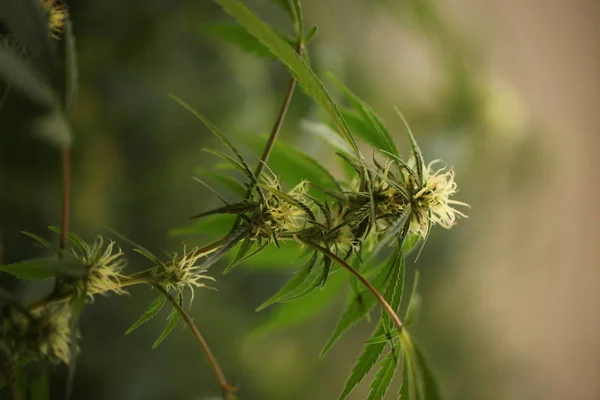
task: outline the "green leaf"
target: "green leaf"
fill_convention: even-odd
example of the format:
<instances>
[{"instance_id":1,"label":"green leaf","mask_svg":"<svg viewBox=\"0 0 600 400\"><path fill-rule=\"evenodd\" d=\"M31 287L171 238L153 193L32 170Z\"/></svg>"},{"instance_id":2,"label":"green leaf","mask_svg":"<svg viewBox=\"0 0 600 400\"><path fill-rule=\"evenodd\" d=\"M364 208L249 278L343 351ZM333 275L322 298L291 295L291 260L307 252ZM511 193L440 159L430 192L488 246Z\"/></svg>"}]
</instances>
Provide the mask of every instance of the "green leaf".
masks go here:
<instances>
[{"instance_id":1,"label":"green leaf","mask_svg":"<svg viewBox=\"0 0 600 400\"><path fill-rule=\"evenodd\" d=\"M228 233L236 218L236 215L222 214L217 214L215 215L207 216L190 225L182 227L174 228L170 230L170 235L174 237L198 235L202 235L208 238L219 238Z\"/></svg>"},{"instance_id":2,"label":"green leaf","mask_svg":"<svg viewBox=\"0 0 600 400\"><path fill-rule=\"evenodd\" d=\"M255 254L250 258L246 258L243 260L243 264L248 267L264 269L275 269L279 270L292 268L298 265L297 261L302 255L305 249L302 248L301 245L294 241L281 241L278 247L272 244L264 248L259 252ZM225 260L229 260L233 259L232 253L229 253L223 257ZM227 227L231 229L231 224Z\"/></svg>"},{"instance_id":3,"label":"green leaf","mask_svg":"<svg viewBox=\"0 0 600 400\"><path fill-rule=\"evenodd\" d=\"M47 13L43 10L42 3L38 0L22 0L16 1L8 0L0 1L0 18L4 26L17 43L19 43L27 49L28 57L37 64L38 68L43 68L46 73L48 79L52 81L57 78L56 73L58 65L56 51L56 41L51 38L50 32L48 26L48 18Z\"/></svg>"},{"instance_id":4,"label":"green leaf","mask_svg":"<svg viewBox=\"0 0 600 400\"><path fill-rule=\"evenodd\" d=\"M279 305L269 316L263 323L253 330L253 334L258 335L291 327L305 322L326 310L332 303L333 298L338 294L346 278L343 274L333 273L329 279L328 283L323 289L315 291L310 295L296 301Z\"/></svg>"},{"instance_id":5,"label":"green leaf","mask_svg":"<svg viewBox=\"0 0 600 400\"><path fill-rule=\"evenodd\" d=\"M405 258L402 251L400 249L395 257L394 265L398 266L393 270L391 282L386 289L384 296L394 311L398 313L404 289L405 271ZM384 322L390 329L394 329L394 324L389 314L383 312L382 317Z\"/></svg>"},{"instance_id":6,"label":"green leaf","mask_svg":"<svg viewBox=\"0 0 600 400\"><path fill-rule=\"evenodd\" d=\"M164 329L159 337L152 346L152 350L153 349L157 348L168 335L172 332L176 325L179 320L180 316L176 309L174 307L167 319L168 321L167 325Z\"/></svg>"},{"instance_id":7,"label":"green leaf","mask_svg":"<svg viewBox=\"0 0 600 400\"><path fill-rule=\"evenodd\" d=\"M33 239L39 243L45 248L50 251L56 254L59 254L60 252L56 247L52 245L45 239L33 233L28 232L24 231L21 231L21 233Z\"/></svg>"},{"instance_id":8,"label":"green leaf","mask_svg":"<svg viewBox=\"0 0 600 400\"><path fill-rule=\"evenodd\" d=\"M337 400L344 400L352 391L372 369L385 347L385 342L381 342L363 347L362 351L353 367L350 375L346 382L343 390ZM384 325L380 322L372 334L370 340L381 336L385 331Z\"/></svg>"},{"instance_id":9,"label":"green leaf","mask_svg":"<svg viewBox=\"0 0 600 400\"><path fill-rule=\"evenodd\" d=\"M246 189L235 179L229 176L219 174L212 171L201 168L195 168L194 170L196 174L206 177L210 179L233 192L243 198L246 193Z\"/></svg>"},{"instance_id":10,"label":"green leaf","mask_svg":"<svg viewBox=\"0 0 600 400\"><path fill-rule=\"evenodd\" d=\"M425 185L424 178L424 174L425 164L423 156L420 148L418 145L410 127L407 121L403 115L397 107L395 110L402 120L405 126L409 140L413 157L414 157L416 166L416 171L422 185Z\"/></svg>"},{"instance_id":11,"label":"green leaf","mask_svg":"<svg viewBox=\"0 0 600 400\"><path fill-rule=\"evenodd\" d=\"M167 299L161 295L154 300L152 302L145 311L139 319L125 332L126 336L132 332L140 326L148 321L158 314L165 304Z\"/></svg>"},{"instance_id":12,"label":"green leaf","mask_svg":"<svg viewBox=\"0 0 600 400\"><path fill-rule=\"evenodd\" d=\"M428 360L423 350L414 342L412 344L414 352L414 359L420 373L421 382L423 390L423 400L441 400L442 396L439 384Z\"/></svg>"},{"instance_id":13,"label":"green leaf","mask_svg":"<svg viewBox=\"0 0 600 400\"><path fill-rule=\"evenodd\" d=\"M331 336L321 352L319 357L323 357L331 348L348 330L362 319L374 308L377 303L377 299L373 295L368 289L363 288L353 298L342 315ZM391 264L383 267L372 283L375 288L379 290L385 286L387 281L387 291L391 291L390 287L395 288L397 283L399 267L398 258L395 254L391 259Z\"/></svg>"},{"instance_id":14,"label":"green leaf","mask_svg":"<svg viewBox=\"0 0 600 400\"><path fill-rule=\"evenodd\" d=\"M39 258L6 265L0 265L0 271L8 273L20 279L29 280L47 279L57 276L63 276L80 277L86 275L84 270L80 265L63 260L44 258Z\"/></svg>"},{"instance_id":15,"label":"green leaf","mask_svg":"<svg viewBox=\"0 0 600 400\"><path fill-rule=\"evenodd\" d=\"M312 186L320 187L333 190L341 191L340 185L327 169L319 162L312 157L296 147L279 140L275 143L270 155L268 164L287 185L294 186L304 180L309 181ZM250 139L249 143L253 150L258 151L264 148L266 137L265 140Z\"/></svg>"},{"instance_id":16,"label":"green leaf","mask_svg":"<svg viewBox=\"0 0 600 400\"><path fill-rule=\"evenodd\" d=\"M316 252L307 264L306 263L300 271L296 272L294 276L275 294L270 298L258 307L256 309L257 312L262 310L271 305L277 302L281 299L288 295L293 293L304 284L311 272L314 266L316 259Z\"/></svg>"},{"instance_id":17,"label":"green leaf","mask_svg":"<svg viewBox=\"0 0 600 400\"><path fill-rule=\"evenodd\" d=\"M414 371L410 363L408 354L405 348L405 354L403 363L403 367L402 380L399 392L399 400L417 400L416 397L415 387L414 380Z\"/></svg>"},{"instance_id":18,"label":"green leaf","mask_svg":"<svg viewBox=\"0 0 600 400\"><path fill-rule=\"evenodd\" d=\"M268 48L259 41L244 28L239 25L231 23L222 23L213 23L205 26L204 30L209 33L218 37L236 46L240 49L248 53L267 59L275 59L275 56L270 52ZM277 34L291 46L296 46L296 43L292 40L279 33Z\"/></svg>"},{"instance_id":19,"label":"green leaf","mask_svg":"<svg viewBox=\"0 0 600 400\"><path fill-rule=\"evenodd\" d=\"M17 54L13 49L0 41L0 80L4 80L8 84L14 89L18 91L29 99L47 110L51 110L59 107L60 105L52 88L32 63L27 61Z\"/></svg>"},{"instance_id":20,"label":"green leaf","mask_svg":"<svg viewBox=\"0 0 600 400\"><path fill-rule=\"evenodd\" d=\"M305 43L306 45L310 44L315 37L318 31L318 27L317 26L313 26L306 35L305 39Z\"/></svg>"},{"instance_id":21,"label":"green leaf","mask_svg":"<svg viewBox=\"0 0 600 400\"><path fill-rule=\"evenodd\" d=\"M64 37L65 59L65 109L67 113L71 113L77 100L78 90L78 70L77 53L72 24L70 20L65 23Z\"/></svg>"},{"instance_id":22,"label":"green leaf","mask_svg":"<svg viewBox=\"0 0 600 400\"><path fill-rule=\"evenodd\" d=\"M419 275L419 270L415 271L415 272L412 290L404 322L405 326L409 326L413 324L417 321L420 311L421 303L421 299L420 295L418 291Z\"/></svg>"},{"instance_id":23,"label":"green leaf","mask_svg":"<svg viewBox=\"0 0 600 400\"><path fill-rule=\"evenodd\" d=\"M390 134L372 108L369 106L357 96L342 82L332 74L329 74L347 98L357 114L353 115L347 112L342 113L353 132L375 148L385 150L399 157L399 154L394 141Z\"/></svg>"},{"instance_id":24,"label":"green leaf","mask_svg":"<svg viewBox=\"0 0 600 400\"><path fill-rule=\"evenodd\" d=\"M380 368L375 375L374 379L371 383L370 388L371 388L367 400L379 400L383 399L392 381L398 365L400 357L399 347L391 350L384 358L380 364Z\"/></svg>"},{"instance_id":25,"label":"green leaf","mask_svg":"<svg viewBox=\"0 0 600 400\"><path fill-rule=\"evenodd\" d=\"M355 153L359 155L360 153L352 135L342 115L321 81L303 58L298 56L295 50L271 28L267 25L251 10L240 0L213 0L238 21L251 34L266 46L287 68L309 95L329 114L338 130L339 134L349 143Z\"/></svg>"},{"instance_id":26,"label":"green leaf","mask_svg":"<svg viewBox=\"0 0 600 400\"><path fill-rule=\"evenodd\" d=\"M247 236L242 242L234 258L223 272L223 274L230 272L232 268L239 264L250 250L254 243L252 239Z\"/></svg>"},{"instance_id":27,"label":"green leaf","mask_svg":"<svg viewBox=\"0 0 600 400\"><path fill-rule=\"evenodd\" d=\"M38 118L33 121L32 126L35 135L41 139L57 146L68 147L71 145L72 134L70 126L64 114L61 110L57 109L49 113Z\"/></svg>"}]
</instances>

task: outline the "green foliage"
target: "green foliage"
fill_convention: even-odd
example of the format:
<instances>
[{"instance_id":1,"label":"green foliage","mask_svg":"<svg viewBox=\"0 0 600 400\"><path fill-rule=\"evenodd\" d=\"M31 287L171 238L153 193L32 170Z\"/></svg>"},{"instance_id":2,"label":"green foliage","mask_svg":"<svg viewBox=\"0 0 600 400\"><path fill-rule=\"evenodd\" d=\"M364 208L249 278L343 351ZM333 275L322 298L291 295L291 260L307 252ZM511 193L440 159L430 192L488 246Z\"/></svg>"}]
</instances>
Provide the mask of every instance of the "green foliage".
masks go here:
<instances>
[{"instance_id":1,"label":"green foliage","mask_svg":"<svg viewBox=\"0 0 600 400\"><path fill-rule=\"evenodd\" d=\"M418 291L419 275L419 271L415 271L413 285L409 302L404 322L408 326L414 324L418 319L420 311L421 303L421 299L420 295Z\"/></svg>"},{"instance_id":2,"label":"green foliage","mask_svg":"<svg viewBox=\"0 0 600 400\"><path fill-rule=\"evenodd\" d=\"M308 94L320 104L333 120L340 134L350 145L355 152L359 155L359 150L349 129L342 115L321 81L303 58L298 56L295 50L272 29L267 25L251 10L241 0L214 0L227 12L233 16L244 28L266 46L289 70Z\"/></svg>"},{"instance_id":3,"label":"green foliage","mask_svg":"<svg viewBox=\"0 0 600 400\"><path fill-rule=\"evenodd\" d=\"M65 109L68 113L72 112L77 100L78 90L78 81L79 75L77 59L77 53L76 49L72 23L68 20L65 25L64 41L65 55Z\"/></svg>"},{"instance_id":4,"label":"green foliage","mask_svg":"<svg viewBox=\"0 0 600 400\"><path fill-rule=\"evenodd\" d=\"M0 265L0 271L8 273L19 279L30 280L35 280L52 278L58 275L76 277L82 277L86 272L79 266L75 264L55 259L45 258L38 258L5 265Z\"/></svg>"},{"instance_id":5,"label":"green foliage","mask_svg":"<svg viewBox=\"0 0 600 400\"><path fill-rule=\"evenodd\" d=\"M398 349L393 349L389 351L380 364L380 368L375 375L370 387L370 391L367 400L379 400L383 399L394 377L400 359L400 355Z\"/></svg>"},{"instance_id":6,"label":"green foliage","mask_svg":"<svg viewBox=\"0 0 600 400\"><path fill-rule=\"evenodd\" d=\"M160 295L152 301L148 307L135 323L125 332L126 335L129 334L142 325L147 322L159 313L162 309L166 302L166 298L164 296Z\"/></svg>"},{"instance_id":7,"label":"green foliage","mask_svg":"<svg viewBox=\"0 0 600 400\"><path fill-rule=\"evenodd\" d=\"M153 343L152 348L153 349L157 348L172 332L176 325L179 320L180 316L176 309L173 309L169 315L167 319L168 323L156 341Z\"/></svg>"}]
</instances>

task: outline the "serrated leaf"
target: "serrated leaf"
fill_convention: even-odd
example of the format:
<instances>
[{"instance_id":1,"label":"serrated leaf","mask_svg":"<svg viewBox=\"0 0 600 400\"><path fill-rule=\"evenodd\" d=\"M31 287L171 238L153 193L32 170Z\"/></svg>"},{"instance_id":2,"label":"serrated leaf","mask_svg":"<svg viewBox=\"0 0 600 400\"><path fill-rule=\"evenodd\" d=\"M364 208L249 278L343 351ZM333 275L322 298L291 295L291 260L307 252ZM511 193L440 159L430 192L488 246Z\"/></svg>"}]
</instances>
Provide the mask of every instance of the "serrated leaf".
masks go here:
<instances>
[{"instance_id":1,"label":"serrated leaf","mask_svg":"<svg viewBox=\"0 0 600 400\"><path fill-rule=\"evenodd\" d=\"M412 367L409 362L409 358L405 349L405 354L403 362L402 380L401 385L399 391L399 400L416 400L416 394L414 386L414 379Z\"/></svg>"},{"instance_id":2,"label":"serrated leaf","mask_svg":"<svg viewBox=\"0 0 600 400\"><path fill-rule=\"evenodd\" d=\"M397 313L399 312L399 308L403 294L405 275L405 259L403 251L399 249L397 253L394 257L394 265L398 267L393 270L391 282L386 289L384 296L389 303L393 310ZM383 313L382 319L389 329L394 329L394 324L389 314Z\"/></svg>"},{"instance_id":3,"label":"serrated leaf","mask_svg":"<svg viewBox=\"0 0 600 400\"><path fill-rule=\"evenodd\" d=\"M441 390L434 373L424 352L415 342L412 343L415 365L416 363L418 369L422 386L422 395L423 400L441 400L442 398Z\"/></svg>"},{"instance_id":4,"label":"serrated leaf","mask_svg":"<svg viewBox=\"0 0 600 400\"><path fill-rule=\"evenodd\" d=\"M218 184L243 198L246 193L246 189L235 179L229 176L223 175L200 167L194 169L195 173L204 177L206 177Z\"/></svg>"},{"instance_id":5,"label":"serrated leaf","mask_svg":"<svg viewBox=\"0 0 600 400\"><path fill-rule=\"evenodd\" d=\"M205 26L204 30L209 33L218 37L236 46L240 49L248 53L267 59L275 59L275 56L270 52L268 48L259 41L244 28L239 25L231 23L224 23L213 23ZM295 46L294 41L278 33L290 46Z\"/></svg>"},{"instance_id":6,"label":"serrated leaf","mask_svg":"<svg viewBox=\"0 0 600 400\"><path fill-rule=\"evenodd\" d=\"M32 63L28 62L16 54L14 50L0 41L0 79L6 82L12 88L18 91L29 99L45 109L50 110L58 108L60 104L52 88L41 74Z\"/></svg>"},{"instance_id":7,"label":"serrated leaf","mask_svg":"<svg viewBox=\"0 0 600 400\"><path fill-rule=\"evenodd\" d=\"M65 25L64 34L65 66L65 109L67 113L71 113L77 100L78 90L78 80L79 76L78 69L77 53L75 39L73 31L73 27L71 21L66 21Z\"/></svg>"},{"instance_id":8,"label":"serrated leaf","mask_svg":"<svg viewBox=\"0 0 600 400\"><path fill-rule=\"evenodd\" d=\"M377 300L369 290L365 289L361 289L347 306L332 334L320 354L322 358L340 338L353 326L365 317L377 304ZM398 260L395 255L390 266L386 265L375 278L372 283L375 288L379 290L385 286L390 286L395 287L398 269Z\"/></svg>"},{"instance_id":9,"label":"serrated leaf","mask_svg":"<svg viewBox=\"0 0 600 400\"><path fill-rule=\"evenodd\" d=\"M314 266L316 259L316 253L303 267L300 271L296 272L292 278L275 294L270 298L258 307L256 309L257 312L262 310L271 305L277 302L281 299L290 294L295 292L306 281L310 274Z\"/></svg>"},{"instance_id":10,"label":"serrated leaf","mask_svg":"<svg viewBox=\"0 0 600 400\"><path fill-rule=\"evenodd\" d=\"M380 364L380 368L377 372L370 386L370 391L367 400L379 400L383 399L394 377L400 358L400 353L399 348L392 349L384 358Z\"/></svg>"},{"instance_id":11,"label":"serrated leaf","mask_svg":"<svg viewBox=\"0 0 600 400\"><path fill-rule=\"evenodd\" d=\"M79 265L62 260L43 258L39 258L37 259L27 260L12 264L0 265L0 271L8 273L20 279L29 280L47 279L57 276L63 276L80 277L85 275L85 270Z\"/></svg>"},{"instance_id":12,"label":"serrated leaf","mask_svg":"<svg viewBox=\"0 0 600 400\"><path fill-rule=\"evenodd\" d=\"M342 136L351 146L355 154L359 155L360 153L352 135L342 115L321 81L304 59L297 54L295 50L270 27L261 20L242 0L213 0L237 20L239 24L266 46L288 69L308 94L329 114L338 130L338 134Z\"/></svg>"},{"instance_id":13,"label":"serrated leaf","mask_svg":"<svg viewBox=\"0 0 600 400\"><path fill-rule=\"evenodd\" d=\"M417 320L420 312L421 300L420 295L418 291L419 275L418 269L415 273L411 295L407 309L405 318L404 323L407 326L414 324Z\"/></svg>"},{"instance_id":14,"label":"serrated leaf","mask_svg":"<svg viewBox=\"0 0 600 400\"><path fill-rule=\"evenodd\" d=\"M354 133L373 146L377 150L381 149L389 152L399 157L399 154L394 141L387 129L370 106L369 106L357 96L342 82L332 74L330 74L334 81L344 94L351 104L357 114L353 115L347 112L342 112L347 122ZM351 119L354 123L354 126L350 124ZM349 119L350 115L354 118Z\"/></svg>"},{"instance_id":15,"label":"serrated leaf","mask_svg":"<svg viewBox=\"0 0 600 400\"><path fill-rule=\"evenodd\" d=\"M312 318L326 310L332 304L332 300L339 292L345 279L344 274L332 274L327 285L321 290L317 290L310 295L296 301L282 304L277 307L262 324L255 328L252 333L256 335L262 334L287 328L300 324Z\"/></svg>"},{"instance_id":16,"label":"serrated leaf","mask_svg":"<svg viewBox=\"0 0 600 400\"><path fill-rule=\"evenodd\" d=\"M387 343L400 336L400 332L396 329L391 330L393 331L383 333L383 334L376 337L371 338L364 342L364 343L369 345L381 343Z\"/></svg>"},{"instance_id":17,"label":"serrated leaf","mask_svg":"<svg viewBox=\"0 0 600 400\"><path fill-rule=\"evenodd\" d=\"M159 313L165 304L167 299L161 295L154 299L145 311L140 317L124 334L128 335L143 324L147 322Z\"/></svg>"},{"instance_id":18,"label":"serrated leaf","mask_svg":"<svg viewBox=\"0 0 600 400\"><path fill-rule=\"evenodd\" d=\"M343 390L337 400L344 400L352 391L372 369L385 347L385 342L382 343L377 343L363 347L362 351L353 367L349 377L346 382ZM380 322L372 334L371 339L381 336L385 332L384 325Z\"/></svg>"},{"instance_id":19,"label":"serrated leaf","mask_svg":"<svg viewBox=\"0 0 600 400\"><path fill-rule=\"evenodd\" d=\"M241 260L243 260L246 255L250 250L254 243L248 236L242 242L235 256L228 266L223 272L223 274L229 273L231 269L238 265Z\"/></svg>"},{"instance_id":20,"label":"serrated leaf","mask_svg":"<svg viewBox=\"0 0 600 400\"><path fill-rule=\"evenodd\" d=\"M172 332L180 318L179 314L174 307L167 319L168 319L168 322L161 334L152 346L152 350L156 348L168 337L168 335Z\"/></svg>"}]
</instances>

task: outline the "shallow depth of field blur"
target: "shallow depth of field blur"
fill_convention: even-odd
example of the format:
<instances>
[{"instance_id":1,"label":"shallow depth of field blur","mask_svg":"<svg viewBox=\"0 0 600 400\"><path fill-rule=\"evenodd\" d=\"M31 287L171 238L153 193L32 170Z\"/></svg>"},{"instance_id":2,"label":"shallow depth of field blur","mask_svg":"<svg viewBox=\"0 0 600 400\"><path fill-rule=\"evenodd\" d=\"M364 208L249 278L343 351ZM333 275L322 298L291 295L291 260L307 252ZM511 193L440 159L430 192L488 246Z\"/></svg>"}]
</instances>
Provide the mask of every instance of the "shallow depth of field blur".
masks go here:
<instances>
[{"instance_id":1,"label":"shallow depth of field blur","mask_svg":"<svg viewBox=\"0 0 600 400\"><path fill-rule=\"evenodd\" d=\"M418 267L421 272L423 303L421 318L413 333L429 354L448 399L508 399L585 400L600 399L600 281L598 204L600 103L600 5L590 1L507 2L498 0L303 0L307 22L320 28L311 48L311 60L329 88L334 89L324 72L331 70L379 113L407 155L408 150L394 104L406 114L427 159L442 158L455 167L460 192L457 198L471 204L470 215L449 232L436 226L417 264L408 264L410 275ZM72 229L90 240L106 224L157 253L207 241L210 237L172 237L171 229L189 224L188 217L217 205L218 199L192 179L194 166L208 167L216 160L201 148L220 146L199 122L166 96L171 92L189 102L220 126L249 157L259 157L259 149L247 145L269 132L289 79L285 69L276 62L257 59L206 33L204 25L227 18L211 1L176 0L74 1L69 4L80 58L81 95L74 116L74 182L72 204ZM371 329L365 322L354 329L322 360L317 357L335 324L344 298L336 298L317 318L266 334L260 328L278 306L256 314L253 309L272 294L298 266L291 260L279 264L242 266L221 277L222 263L211 269L217 291L198 291L191 313L219 359L229 379L240 386L240 399L335 399ZM130 335L123 334L153 297L149 289L135 286L128 297L99 298L83 313L81 350L75 382L75 399L217 399L219 392L207 363L188 329L178 329L156 351L149 348L164 325L164 314ZM46 235L46 226L60 224L59 151L29 138L18 108L6 103L0 111L0 245L3 263L31 257L38 250L19 230ZM340 167L330 148L303 133L302 120L317 120L321 110L303 94L296 92L282 139L306 150L334 172ZM289 29L282 13L265 0L252 0L248 3L275 27ZM53 393L61 399L65 367L56 371ZM369 384L366 379L350 398L366 399ZM141 269L143 259L133 257L129 268ZM2 285L15 285L11 279L2 275Z\"/></svg>"}]
</instances>

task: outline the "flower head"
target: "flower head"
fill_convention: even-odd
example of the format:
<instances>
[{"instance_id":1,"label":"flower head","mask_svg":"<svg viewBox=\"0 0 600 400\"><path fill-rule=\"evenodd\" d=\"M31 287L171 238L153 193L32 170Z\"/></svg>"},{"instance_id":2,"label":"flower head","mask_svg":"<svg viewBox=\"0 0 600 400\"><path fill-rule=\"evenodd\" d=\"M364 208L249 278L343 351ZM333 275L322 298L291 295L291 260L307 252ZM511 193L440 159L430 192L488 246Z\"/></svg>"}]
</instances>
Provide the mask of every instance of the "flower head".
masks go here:
<instances>
[{"instance_id":1,"label":"flower head","mask_svg":"<svg viewBox=\"0 0 600 400\"><path fill-rule=\"evenodd\" d=\"M2 316L2 331L0 335L0 342L6 350L8 350L15 361L22 357L27 355L52 362L69 364L71 357L71 335L72 330L71 326L72 310L68 304L64 303L57 306L51 306L33 311L31 315L27 316L22 311L11 308Z\"/></svg>"},{"instance_id":2,"label":"flower head","mask_svg":"<svg viewBox=\"0 0 600 400\"><path fill-rule=\"evenodd\" d=\"M169 262L163 264L156 269L154 273L154 278L158 281L162 283L168 288L173 288L181 293L186 287L190 289L191 294L190 305L194 297L194 288L201 288L208 287L201 281L210 280L214 281L215 279L205 274L206 270L201 265L197 265L198 260L208 253L202 251L197 247L192 248L189 252L184 244L182 255L174 254Z\"/></svg>"},{"instance_id":3,"label":"flower head","mask_svg":"<svg viewBox=\"0 0 600 400\"><path fill-rule=\"evenodd\" d=\"M42 0L42 4L44 9L48 15L48 24L51 36L56 39L59 39L64 30L65 23L68 19L68 15L67 6L63 4L59 4L57 0Z\"/></svg>"},{"instance_id":4,"label":"flower head","mask_svg":"<svg viewBox=\"0 0 600 400\"><path fill-rule=\"evenodd\" d=\"M423 237L427 236L429 223L434 224L438 224L446 229L450 229L455 223L458 216L467 218L467 215L453 207L455 205L468 207L468 204L460 201L452 200L451 197L458 192L457 184L454 179L455 174L452 168L449 169L445 166L438 169L433 168L442 160L434 160L424 169L423 178L423 185L413 188L412 193L412 200L413 212L410 224L410 231Z\"/></svg>"},{"instance_id":5,"label":"flower head","mask_svg":"<svg viewBox=\"0 0 600 400\"><path fill-rule=\"evenodd\" d=\"M121 280L126 276L121 273L127 264L127 260L123 258L124 254L121 249L115 246L115 242L111 241L105 247L103 238L98 235L92 246L84 244L73 251L73 255L85 268L87 272L86 292L91 296L98 293L105 294L112 292L118 294L125 294L126 292L121 287Z\"/></svg>"}]
</instances>

